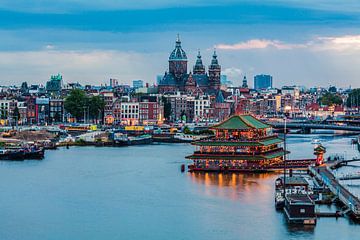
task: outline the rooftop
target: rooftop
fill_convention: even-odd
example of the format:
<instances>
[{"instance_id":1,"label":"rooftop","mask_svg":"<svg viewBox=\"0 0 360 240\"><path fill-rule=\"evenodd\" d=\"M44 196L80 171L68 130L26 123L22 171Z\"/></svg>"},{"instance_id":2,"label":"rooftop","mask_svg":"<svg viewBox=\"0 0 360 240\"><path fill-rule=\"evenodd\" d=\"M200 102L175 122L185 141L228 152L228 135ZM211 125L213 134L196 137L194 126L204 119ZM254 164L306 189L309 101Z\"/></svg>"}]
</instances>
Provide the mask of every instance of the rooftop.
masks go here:
<instances>
[{"instance_id":1,"label":"rooftop","mask_svg":"<svg viewBox=\"0 0 360 240\"><path fill-rule=\"evenodd\" d=\"M213 126L212 128L215 129L239 130L263 129L270 128L271 126L267 124L266 124L261 121L250 115L233 115L233 116L218 124Z\"/></svg>"}]
</instances>

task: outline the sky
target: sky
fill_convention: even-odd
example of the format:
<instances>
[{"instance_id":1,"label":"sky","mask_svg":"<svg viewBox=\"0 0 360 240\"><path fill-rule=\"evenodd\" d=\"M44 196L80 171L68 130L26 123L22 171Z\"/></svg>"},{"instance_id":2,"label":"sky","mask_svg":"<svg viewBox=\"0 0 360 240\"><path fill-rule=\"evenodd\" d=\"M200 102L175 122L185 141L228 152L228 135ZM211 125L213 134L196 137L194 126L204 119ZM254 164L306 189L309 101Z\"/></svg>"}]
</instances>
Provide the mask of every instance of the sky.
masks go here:
<instances>
[{"instance_id":1,"label":"sky","mask_svg":"<svg viewBox=\"0 0 360 240\"><path fill-rule=\"evenodd\" d=\"M136 79L142 79L147 82L154 83L157 75L161 75L167 70L169 53L174 49L176 35L180 34L182 45L189 58L188 69L192 68L199 48L205 65L209 65L215 47L222 70L235 85L239 85L245 74L252 87L255 74L272 74L275 87L286 85L323 86L360 87L360 21L360 1L350 0L311 0L251 0L209 0L205 1L195 0L120 0L0 0L0 85L20 84L24 81L31 83L45 83L52 74L62 73L65 82L78 82L84 84L108 84L110 78L116 78L122 83L130 83Z\"/></svg>"}]
</instances>

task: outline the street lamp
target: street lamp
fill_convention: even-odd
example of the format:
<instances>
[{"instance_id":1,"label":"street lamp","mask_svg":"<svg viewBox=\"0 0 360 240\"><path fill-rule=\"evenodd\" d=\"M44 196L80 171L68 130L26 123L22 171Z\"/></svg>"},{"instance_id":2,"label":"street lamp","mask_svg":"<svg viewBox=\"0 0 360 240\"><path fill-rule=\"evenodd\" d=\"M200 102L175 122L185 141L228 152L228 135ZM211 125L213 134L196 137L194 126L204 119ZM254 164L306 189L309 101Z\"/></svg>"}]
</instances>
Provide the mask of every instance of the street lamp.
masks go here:
<instances>
[{"instance_id":1,"label":"street lamp","mask_svg":"<svg viewBox=\"0 0 360 240\"><path fill-rule=\"evenodd\" d=\"M285 200L286 192L286 153L287 155L286 141L287 127L286 129L287 118L289 114L290 109L291 111L291 106L285 106L284 111L285 109L284 116L284 152L283 156L284 166L284 179L283 183L284 193L284 198Z\"/></svg>"}]
</instances>

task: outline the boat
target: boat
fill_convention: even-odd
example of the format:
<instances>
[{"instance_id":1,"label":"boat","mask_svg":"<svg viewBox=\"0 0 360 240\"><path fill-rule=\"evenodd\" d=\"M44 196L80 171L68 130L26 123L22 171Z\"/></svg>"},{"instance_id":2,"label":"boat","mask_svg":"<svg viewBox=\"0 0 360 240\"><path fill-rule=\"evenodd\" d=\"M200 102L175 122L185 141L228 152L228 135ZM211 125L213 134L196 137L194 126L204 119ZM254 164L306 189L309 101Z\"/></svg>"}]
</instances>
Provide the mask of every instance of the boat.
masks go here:
<instances>
[{"instance_id":1,"label":"boat","mask_svg":"<svg viewBox=\"0 0 360 240\"><path fill-rule=\"evenodd\" d=\"M39 147L31 147L23 150L24 152L24 160L27 159L43 159L45 154L45 149L43 147L37 148Z\"/></svg>"},{"instance_id":2,"label":"boat","mask_svg":"<svg viewBox=\"0 0 360 240\"><path fill-rule=\"evenodd\" d=\"M123 146L136 145L151 144L153 140L151 135L147 134L136 136L129 136L126 134L118 134L117 133L116 138L113 139L113 145L116 146Z\"/></svg>"},{"instance_id":3,"label":"boat","mask_svg":"<svg viewBox=\"0 0 360 240\"><path fill-rule=\"evenodd\" d=\"M4 149L0 150L0 160L17 160L19 161L24 160L24 155L23 151L16 150L10 149Z\"/></svg>"},{"instance_id":4,"label":"boat","mask_svg":"<svg viewBox=\"0 0 360 240\"><path fill-rule=\"evenodd\" d=\"M320 145L321 144L321 140L317 138L313 138L311 142L311 144L316 145Z\"/></svg>"},{"instance_id":5,"label":"boat","mask_svg":"<svg viewBox=\"0 0 360 240\"><path fill-rule=\"evenodd\" d=\"M200 135L188 134L180 133L176 133L174 136L174 140L177 142L184 142L182 143L197 141L209 138L209 136L205 135Z\"/></svg>"},{"instance_id":6,"label":"boat","mask_svg":"<svg viewBox=\"0 0 360 240\"><path fill-rule=\"evenodd\" d=\"M285 193L286 195L291 194L311 194L313 193L309 188L309 184L305 177L299 176L286 176L285 181ZM278 178L275 181L275 208L277 209L281 209L285 206L284 187L284 178L283 176Z\"/></svg>"},{"instance_id":7,"label":"boat","mask_svg":"<svg viewBox=\"0 0 360 240\"><path fill-rule=\"evenodd\" d=\"M310 197L308 194L287 194L285 197L285 203L284 210L288 223L292 224L311 225L315 225L316 223L315 203Z\"/></svg>"},{"instance_id":8,"label":"boat","mask_svg":"<svg viewBox=\"0 0 360 240\"><path fill-rule=\"evenodd\" d=\"M27 148L9 149L4 149L0 150L0 160L13 160L17 161L26 160L37 159L39 160L44 158L44 154L45 152L44 148L32 146Z\"/></svg>"},{"instance_id":9,"label":"boat","mask_svg":"<svg viewBox=\"0 0 360 240\"><path fill-rule=\"evenodd\" d=\"M152 136L148 134L143 134L145 135L135 136L129 136L128 139L128 145L134 145L151 144L152 142Z\"/></svg>"}]
</instances>

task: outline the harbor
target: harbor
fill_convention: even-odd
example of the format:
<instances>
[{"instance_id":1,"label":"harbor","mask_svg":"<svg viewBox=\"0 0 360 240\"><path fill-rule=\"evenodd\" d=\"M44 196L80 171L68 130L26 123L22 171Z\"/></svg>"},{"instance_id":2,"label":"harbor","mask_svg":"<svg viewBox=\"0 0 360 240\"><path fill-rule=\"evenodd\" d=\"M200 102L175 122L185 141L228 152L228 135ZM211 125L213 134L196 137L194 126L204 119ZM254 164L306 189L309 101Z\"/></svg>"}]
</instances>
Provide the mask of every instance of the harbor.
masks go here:
<instances>
[{"instance_id":1,"label":"harbor","mask_svg":"<svg viewBox=\"0 0 360 240\"><path fill-rule=\"evenodd\" d=\"M25 236L29 239L64 239L71 233L72 238L85 239L118 239L119 233L123 239L165 239L171 234L174 238L191 239L237 239L241 236L257 239L285 239L291 236L308 239L329 239L328 235L340 239L344 238L344 231L350 232L348 237L356 235L360 226L347 217L319 217L315 227L308 226L302 227L289 225L283 212L276 211L274 207L274 183L281 173L252 173L248 174L226 173L179 172L179 166L190 162L183 157L191 154L195 148L189 144L154 143L150 145L139 145L122 148L105 147L101 148L93 146L61 148L55 151L48 151L42 161L8 162L0 161L0 172L4 180L0 184L2 190L1 211L4 218L1 225L2 239L21 239ZM313 155L313 149L310 143L314 135L287 135L289 158L300 158ZM350 144L351 136L324 134L319 137L330 155L340 149L347 151L348 158L354 157L359 153ZM333 205L317 205L316 212L334 212L341 209ZM349 166L337 170L338 174L355 169ZM351 186L350 190L360 195L359 187ZM163 226L160 230L158 223Z\"/></svg>"},{"instance_id":2,"label":"harbor","mask_svg":"<svg viewBox=\"0 0 360 240\"><path fill-rule=\"evenodd\" d=\"M101 168L109 159L120 161L134 159L132 163L115 171L108 176L123 174L133 177L146 171L154 172L155 168L164 169L163 163L172 160L171 165L176 169L173 175L186 177L183 180L202 185L206 190L216 182L215 192L231 187L233 191L231 199L241 198L237 204L244 205L244 199L239 194L252 194L243 192L244 183L249 192L254 191L251 181L257 182L260 193L265 185L268 191L272 189L272 196L267 193L266 197L273 201L270 206L267 201L266 206L260 206L265 199L252 199L257 208L268 206L267 210L282 215L282 219L277 222L289 228L292 226L318 228L319 223L327 219L337 220L341 218L355 225L360 224L360 204L358 184L352 182L351 186L344 184L346 180L357 181L360 177L357 172L341 172L360 165L358 148L353 143L353 136L332 133L315 135L291 134L277 134L273 132L272 126L250 115L235 115L219 123L215 124L200 132L187 127L177 128L147 128L143 126L131 126L120 129L97 130L95 127L75 126L57 129L30 131L13 131L4 133L2 140L7 140L1 153L1 160L11 160L15 162L21 160L42 160L45 164L52 158L57 158L57 154L64 155L66 161L73 159L73 155L80 159L87 159L92 151L97 157L96 166ZM152 154L159 148L158 154L148 156L142 155L140 160L136 157L140 152ZM171 155L183 154L181 159L176 160L166 155L167 151ZM154 157L158 160L146 162L144 166L138 165L142 162ZM339 147L336 143L339 139L346 145ZM98 174L97 170L91 170L90 177ZM343 157L339 149L347 149ZM57 151L47 151L45 155L45 150L57 149ZM102 158L103 164L97 160ZM253 211L252 216L256 215Z\"/></svg>"}]
</instances>

